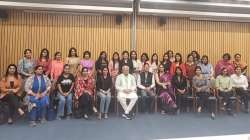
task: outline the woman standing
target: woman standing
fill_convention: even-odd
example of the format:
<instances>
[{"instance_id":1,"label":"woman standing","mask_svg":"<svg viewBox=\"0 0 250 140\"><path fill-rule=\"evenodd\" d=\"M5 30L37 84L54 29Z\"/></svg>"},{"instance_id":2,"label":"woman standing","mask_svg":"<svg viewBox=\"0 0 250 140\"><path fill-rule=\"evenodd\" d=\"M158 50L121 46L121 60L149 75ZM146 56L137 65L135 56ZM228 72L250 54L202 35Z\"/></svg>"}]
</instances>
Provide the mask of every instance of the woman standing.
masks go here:
<instances>
[{"instance_id":1,"label":"woman standing","mask_svg":"<svg viewBox=\"0 0 250 140\"><path fill-rule=\"evenodd\" d=\"M24 54L24 59L23 57L20 61L19 59L18 67L18 71L24 81L30 76L33 74L35 65L36 65L36 63L34 59L32 59L32 51L29 49L25 49Z\"/></svg>"},{"instance_id":2,"label":"woman standing","mask_svg":"<svg viewBox=\"0 0 250 140\"><path fill-rule=\"evenodd\" d=\"M82 65L81 70L84 66L85 67L88 69L88 74L90 77L94 77L95 71L95 67L94 69L95 65L95 64L94 60L91 59L91 55L90 51L85 51L83 54L83 59L80 61L81 67Z\"/></svg>"},{"instance_id":3,"label":"woman standing","mask_svg":"<svg viewBox=\"0 0 250 140\"><path fill-rule=\"evenodd\" d=\"M137 60L137 55L136 51L131 51L130 53L130 57L133 63L133 67L134 71L133 75L134 75L136 79L137 79L142 69L142 65L140 60L138 58Z\"/></svg>"},{"instance_id":4,"label":"woman standing","mask_svg":"<svg viewBox=\"0 0 250 140\"><path fill-rule=\"evenodd\" d=\"M56 52L54 56L54 60L52 60L51 65L51 71L50 76L51 74L51 79L53 82L54 83L56 82L58 78L61 74L63 72L64 62L62 60L61 52Z\"/></svg>"},{"instance_id":5,"label":"woman standing","mask_svg":"<svg viewBox=\"0 0 250 140\"><path fill-rule=\"evenodd\" d=\"M68 57L65 59L65 64L68 64L70 68L70 73L74 75L75 77L77 73L77 67L80 63L80 59L77 54L77 49L73 47L69 49Z\"/></svg>"},{"instance_id":6,"label":"woman standing","mask_svg":"<svg viewBox=\"0 0 250 140\"><path fill-rule=\"evenodd\" d=\"M247 63L242 61L241 58L241 54L237 53L238 54L235 54L233 63L235 68L239 66L241 68L242 74L246 75L248 65L247 67Z\"/></svg>"},{"instance_id":7,"label":"woman standing","mask_svg":"<svg viewBox=\"0 0 250 140\"><path fill-rule=\"evenodd\" d=\"M111 74L112 80L114 85L115 81L115 80L117 76L119 73L119 64L120 60L119 53L118 52L114 52L112 56L112 60L110 61L108 66L109 70L109 71Z\"/></svg>"},{"instance_id":8,"label":"woman standing","mask_svg":"<svg viewBox=\"0 0 250 140\"><path fill-rule=\"evenodd\" d=\"M40 65L43 66L44 71L43 69L43 71L45 75L49 76L51 67L51 60L49 58L49 51L45 48L41 50L39 59L37 60L36 65Z\"/></svg>"},{"instance_id":9,"label":"woman standing","mask_svg":"<svg viewBox=\"0 0 250 140\"><path fill-rule=\"evenodd\" d=\"M175 62L171 64L170 73L173 77L174 73L175 75L176 67L180 67L182 70L184 76L186 76L186 69L185 65L182 60L182 57L180 53L176 53L175 58Z\"/></svg>"},{"instance_id":10,"label":"woman standing","mask_svg":"<svg viewBox=\"0 0 250 140\"><path fill-rule=\"evenodd\" d=\"M156 72L157 74L158 64L159 61L158 60L158 55L155 53L154 53L151 58L150 66L150 70L149 71L155 74Z\"/></svg>"},{"instance_id":11,"label":"woman standing","mask_svg":"<svg viewBox=\"0 0 250 140\"><path fill-rule=\"evenodd\" d=\"M234 72L234 66L232 62L231 61L231 57L229 53L225 53L223 56L222 60L219 60L216 65L215 68L215 76L217 76L221 74L223 68L227 68L229 76L230 74L231 76Z\"/></svg>"},{"instance_id":12,"label":"woman standing","mask_svg":"<svg viewBox=\"0 0 250 140\"><path fill-rule=\"evenodd\" d=\"M102 74L102 68L109 66L108 65L107 53L104 51L103 50L100 54L98 59L95 64L95 68L98 76L99 75Z\"/></svg>"},{"instance_id":13,"label":"woman standing","mask_svg":"<svg viewBox=\"0 0 250 140\"><path fill-rule=\"evenodd\" d=\"M172 63L169 58L167 53L166 52L163 56L163 58L161 62L161 64L165 65L164 66L165 71L170 71L170 68Z\"/></svg>"}]
</instances>

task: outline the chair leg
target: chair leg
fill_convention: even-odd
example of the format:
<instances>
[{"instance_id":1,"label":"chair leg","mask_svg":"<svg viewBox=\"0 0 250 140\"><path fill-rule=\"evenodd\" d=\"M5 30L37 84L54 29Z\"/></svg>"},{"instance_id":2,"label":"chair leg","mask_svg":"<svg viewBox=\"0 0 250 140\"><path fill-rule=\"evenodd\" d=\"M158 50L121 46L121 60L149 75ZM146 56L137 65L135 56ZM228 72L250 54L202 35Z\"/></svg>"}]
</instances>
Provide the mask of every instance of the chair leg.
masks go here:
<instances>
[{"instance_id":1,"label":"chair leg","mask_svg":"<svg viewBox=\"0 0 250 140\"><path fill-rule=\"evenodd\" d=\"M240 105L241 107L240 102L240 97L238 95L236 98L236 113L239 113L240 111Z\"/></svg>"},{"instance_id":2,"label":"chair leg","mask_svg":"<svg viewBox=\"0 0 250 140\"><path fill-rule=\"evenodd\" d=\"M195 97L193 100L193 111L196 112L197 106L197 99Z\"/></svg>"},{"instance_id":3,"label":"chair leg","mask_svg":"<svg viewBox=\"0 0 250 140\"><path fill-rule=\"evenodd\" d=\"M155 106L154 104L155 109L154 107L155 113L158 112L158 96L156 94L154 101L155 99Z\"/></svg>"}]
</instances>

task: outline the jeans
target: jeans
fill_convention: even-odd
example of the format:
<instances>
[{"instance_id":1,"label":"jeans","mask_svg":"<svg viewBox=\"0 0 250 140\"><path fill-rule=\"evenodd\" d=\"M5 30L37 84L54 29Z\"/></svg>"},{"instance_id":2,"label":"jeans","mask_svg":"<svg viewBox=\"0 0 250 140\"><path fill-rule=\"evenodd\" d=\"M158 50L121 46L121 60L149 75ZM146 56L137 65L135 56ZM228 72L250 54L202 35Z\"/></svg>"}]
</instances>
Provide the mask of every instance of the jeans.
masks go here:
<instances>
[{"instance_id":1,"label":"jeans","mask_svg":"<svg viewBox=\"0 0 250 140\"><path fill-rule=\"evenodd\" d=\"M102 92L97 92L97 95L101 98L100 105L100 113L108 113L109 107L111 100L111 92L109 92L106 94L105 94Z\"/></svg>"},{"instance_id":2,"label":"jeans","mask_svg":"<svg viewBox=\"0 0 250 140\"><path fill-rule=\"evenodd\" d=\"M63 96L62 94L58 92L59 103L58 105L57 116L61 116L60 117L64 116L64 108L66 103L67 111L67 115L73 114L72 113L72 94L74 93L71 93L67 96Z\"/></svg>"}]
</instances>

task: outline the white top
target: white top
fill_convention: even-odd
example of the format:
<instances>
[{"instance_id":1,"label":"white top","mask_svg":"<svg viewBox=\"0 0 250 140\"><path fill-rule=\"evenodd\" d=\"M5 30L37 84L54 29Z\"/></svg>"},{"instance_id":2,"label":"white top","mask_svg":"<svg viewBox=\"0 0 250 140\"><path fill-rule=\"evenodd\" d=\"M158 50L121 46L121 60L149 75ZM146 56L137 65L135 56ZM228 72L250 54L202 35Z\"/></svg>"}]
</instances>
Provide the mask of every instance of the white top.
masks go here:
<instances>
[{"instance_id":1,"label":"white top","mask_svg":"<svg viewBox=\"0 0 250 140\"><path fill-rule=\"evenodd\" d=\"M141 71L142 69L142 64L140 60L138 59L136 60L132 60L133 64L133 66L135 69L136 70Z\"/></svg>"},{"instance_id":2,"label":"white top","mask_svg":"<svg viewBox=\"0 0 250 140\"><path fill-rule=\"evenodd\" d=\"M158 68L157 64L154 62L150 64L150 66L149 71L153 73L156 73Z\"/></svg>"},{"instance_id":3,"label":"white top","mask_svg":"<svg viewBox=\"0 0 250 140\"><path fill-rule=\"evenodd\" d=\"M135 91L136 91L136 81L133 75L129 74L126 76L124 74L120 74L119 76L118 74L115 84L115 86L118 92L123 92L123 90L129 89Z\"/></svg>"},{"instance_id":4,"label":"white top","mask_svg":"<svg viewBox=\"0 0 250 140\"><path fill-rule=\"evenodd\" d=\"M242 89L247 90L248 86L248 82L247 77L241 74L240 76L235 75L237 74L232 74L231 77L232 83L232 87L239 88L244 88Z\"/></svg>"}]
</instances>

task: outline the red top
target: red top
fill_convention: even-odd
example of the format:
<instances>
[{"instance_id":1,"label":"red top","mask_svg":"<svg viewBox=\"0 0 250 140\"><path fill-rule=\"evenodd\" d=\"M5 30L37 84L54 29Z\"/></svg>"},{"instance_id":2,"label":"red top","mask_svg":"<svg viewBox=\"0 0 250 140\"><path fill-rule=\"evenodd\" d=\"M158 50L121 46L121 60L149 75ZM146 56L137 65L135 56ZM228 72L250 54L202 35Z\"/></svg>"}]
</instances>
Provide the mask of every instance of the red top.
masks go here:
<instances>
[{"instance_id":1,"label":"red top","mask_svg":"<svg viewBox=\"0 0 250 140\"><path fill-rule=\"evenodd\" d=\"M95 83L93 78L88 77L87 80L83 80L85 79L81 76L80 76L76 78L75 87L75 95L79 97L84 93L86 93L86 91L89 95L93 95L94 93L94 89Z\"/></svg>"},{"instance_id":2,"label":"red top","mask_svg":"<svg viewBox=\"0 0 250 140\"><path fill-rule=\"evenodd\" d=\"M175 75L176 68L178 65L176 63L172 63L170 69L170 73L172 76ZM184 76L186 76L186 67L184 63L182 63L178 66L181 68Z\"/></svg>"},{"instance_id":3,"label":"red top","mask_svg":"<svg viewBox=\"0 0 250 140\"><path fill-rule=\"evenodd\" d=\"M185 63L186 73L186 74L188 80L193 80L191 79L195 76L195 72L196 64L194 64L194 63L190 65L190 64Z\"/></svg>"},{"instance_id":4,"label":"red top","mask_svg":"<svg viewBox=\"0 0 250 140\"><path fill-rule=\"evenodd\" d=\"M50 74L51 66L51 60L50 59L46 61L42 61L41 59L38 59L36 63L36 65L42 65L43 67L43 71L44 71L46 75Z\"/></svg>"}]
</instances>

